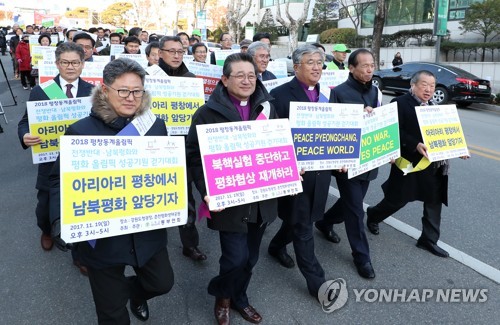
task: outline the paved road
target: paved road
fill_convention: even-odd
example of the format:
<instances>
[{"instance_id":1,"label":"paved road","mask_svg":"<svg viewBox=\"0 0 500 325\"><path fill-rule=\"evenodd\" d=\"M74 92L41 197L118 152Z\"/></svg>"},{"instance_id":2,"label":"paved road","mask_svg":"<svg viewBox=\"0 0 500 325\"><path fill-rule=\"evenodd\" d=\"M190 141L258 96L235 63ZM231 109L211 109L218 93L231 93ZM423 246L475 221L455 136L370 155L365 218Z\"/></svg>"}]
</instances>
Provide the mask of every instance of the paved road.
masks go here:
<instances>
[{"instance_id":1,"label":"paved road","mask_svg":"<svg viewBox=\"0 0 500 325\"><path fill-rule=\"evenodd\" d=\"M263 314L265 324L422 324L495 324L500 317L500 289L498 284L452 258L442 259L416 248L415 239L389 226L382 225L379 237L368 234L377 278L372 281L361 279L355 271L343 226L335 227L343 240L338 244L328 243L316 233L316 251L329 279L344 278L347 284L349 299L344 307L332 313L323 312L320 305L308 295L304 280L297 268L285 269L275 263L266 253L267 245L279 226L277 222L270 226L263 239L262 253L249 289L250 302ZM19 81L10 80L19 105L5 108L9 123L0 122L6 131L0 135L0 205L0 324L96 324L96 319L88 282L71 263L71 255L59 251L43 252L39 244L39 232L35 223L34 210L36 202L35 182L36 167L31 164L30 152L21 150L17 137L17 123L24 112L28 91L23 91ZM500 269L498 188L500 168L497 160L475 153L473 158L466 162L454 160L450 186L450 207L443 210L442 241L496 268ZM208 280L217 273L219 252L217 233L207 229L204 224L199 224L201 247L209 256L205 263L194 263L182 256L180 240L176 229L169 230L169 250L176 278L173 290L167 295L153 299L150 303L151 318L146 324L213 324L213 298L206 293ZM435 297L425 302L371 302L378 289L418 290L459 289L487 289L487 301L482 303L448 302L435 302ZM460 113L469 144L487 148L495 152L489 154L497 158L500 151L498 141L500 118L496 113L470 109ZM421 205L414 202L395 216L400 220L420 230ZM366 199L366 204L374 204L381 198L380 185L387 177L388 168L383 167L377 180L372 183ZM0 100L4 106L13 103L0 70ZM10 61L0 56L9 77L13 77ZM249 324L233 312L232 324ZM356 294L367 288L369 294L356 301ZM336 199L333 194L329 199L329 205ZM334 195L336 185L334 180L331 188ZM133 319L132 324L140 324Z\"/></svg>"}]
</instances>

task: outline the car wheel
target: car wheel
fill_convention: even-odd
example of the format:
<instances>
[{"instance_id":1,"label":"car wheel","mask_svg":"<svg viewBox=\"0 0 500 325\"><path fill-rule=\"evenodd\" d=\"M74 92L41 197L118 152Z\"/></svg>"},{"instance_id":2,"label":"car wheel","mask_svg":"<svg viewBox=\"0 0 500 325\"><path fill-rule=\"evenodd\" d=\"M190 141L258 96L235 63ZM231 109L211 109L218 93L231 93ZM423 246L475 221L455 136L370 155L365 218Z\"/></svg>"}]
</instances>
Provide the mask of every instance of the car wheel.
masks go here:
<instances>
[{"instance_id":1,"label":"car wheel","mask_svg":"<svg viewBox=\"0 0 500 325\"><path fill-rule=\"evenodd\" d=\"M378 77L373 77L372 80L372 85L376 86L379 90L383 90L383 85L382 80Z\"/></svg>"},{"instance_id":2,"label":"car wheel","mask_svg":"<svg viewBox=\"0 0 500 325\"><path fill-rule=\"evenodd\" d=\"M433 101L437 104L439 105L446 104L448 100L448 94L447 90L443 87L436 87L433 97Z\"/></svg>"},{"instance_id":3,"label":"car wheel","mask_svg":"<svg viewBox=\"0 0 500 325\"><path fill-rule=\"evenodd\" d=\"M457 107L461 107L464 108L468 107L473 103L469 102L457 101L459 102L456 102Z\"/></svg>"}]
</instances>

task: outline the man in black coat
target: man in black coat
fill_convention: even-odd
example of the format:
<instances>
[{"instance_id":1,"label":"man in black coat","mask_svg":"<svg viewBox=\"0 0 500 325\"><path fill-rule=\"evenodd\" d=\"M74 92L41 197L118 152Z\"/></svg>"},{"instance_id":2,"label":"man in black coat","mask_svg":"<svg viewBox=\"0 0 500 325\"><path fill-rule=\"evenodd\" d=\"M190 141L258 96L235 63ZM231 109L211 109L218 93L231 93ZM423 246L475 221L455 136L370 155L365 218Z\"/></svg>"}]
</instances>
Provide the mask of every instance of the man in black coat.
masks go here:
<instances>
[{"instance_id":1,"label":"man in black coat","mask_svg":"<svg viewBox=\"0 0 500 325\"><path fill-rule=\"evenodd\" d=\"M160 39L159 46L160 50L159 51L160 58L158 64L166 74L172 77L197 77L192 73L190 72L184 63L183 60L184 51L181 39L177 36L165 36ZM191 174L188 169L187 175L188 181L188 219L187 224L179 227L179 232L183 248L183 255L190 258L195 261L202 261L207 259L207 256L198 248L199 242L199 235L195 224L196 218L195 200L192 191L192 179Z\"/></svg>"},{"instance_id":2,"label":"man in black coat","mask_svg":"<svg viewBox=\"0 0 500 325\"><path fill-rule=\"evenodd\" d=\"M363 221L364 217L363 201L369 186L369 182L377 177L378 169L374 169L349 180L346 172L334 172L341 198L325 213L323 220L316 222L316 228L322 232L326 238L332 241L333 224L345 222L346 233L350 244L354 261L358 274L365 278L374 278L375 274L371 262L368 241L365 233ZM372 53L365 49L358 49L351 54L348 60L349 76L347 81L331 90L330 103L340 103L363 104L366 112L370 112L376 107L381 106L381 95L379 90L371 84L374 68L374 61Z\"/></svg>"},{"instance_id":3,"label":"man in black coat","mask_svg":"<svg viewBox=\"0 0 500 325\"><path fill-rule=\"evenodd\" d=\"M84 52L81 47L73 43L63 43L57 47L55 54L56 58L56 63L59 73L54 79L55 82L69 98L90 96L93 85L84 81L80 78L84 65ZM44 250L51 250L53 246L53 242L51 236L51 224L49 218L49 174L53 166L53 162L39 164L36 186L38 193L37 195L38 201L36 209L37 223L42 232L41 239L41 245ZM26 149L33 146L40 145L42 142L41 137L32 135L29 130L28 112L26 111L18 125L18 134L22 147ZM35 86L30 94L29 101L39 101L51 99L40 86Z\"/></svg>"},{"instance_id":4,"label":"man in black coat","mask_svg":"<svg viewBox=\"0 0 500 325\"><path fill-rule=\"evenodd\" d=\"M423 141L415 109L416 106L435 105L432 100L436 84L436 78L431 72L424 70L416 73L410 81L411 87L410 92L393 100L398 103L398 112L401 149L401 158L392 165L389 178L382 186L385 195L382 201L376 205L367 209L367 221L370 231L375 234L379 234L378 223L395 213L409 202L416 201L423 201L422 233L417 242L417 247L427 250L437 256L448 257L448 252L436 245L440 235L440 228L442 204L447 205L448 171L449 164L447 160L430 163L427 158L427 149ZM405 169L410 162L414 169L406 174L401 169ZM465 159L469 157L461 157Z\"/></svg>"},{"instance_id":5,"label":"man in black coat","mask_svg":"<svg viewBox=\"0 0 500 325\"><path fill-rule=\"evenodd\" d=\"M294 266L294 262L286 250L286 244L293 243L298 266L306 281L309 293L316 298L320 287L325 281L325 274L314 252L314 241L312 229L313 222L318 220L322 217L327 199L331 176L329 171L310 171L303 174L303 192L293 196L278 198L278 215L283 221L281 227L271 241L268 250L269 254L274 257L284 266L290 268ZM277 113L280 118L289 118L289 102L318 102L320 93L319 80L321 76L324 59L321 50L311 45L306 45L300 47L293 52L292 57L296 77L289 82L272 90L271 95L275 99L271 102L276 108Z\"/></svg>"}]
</instances>

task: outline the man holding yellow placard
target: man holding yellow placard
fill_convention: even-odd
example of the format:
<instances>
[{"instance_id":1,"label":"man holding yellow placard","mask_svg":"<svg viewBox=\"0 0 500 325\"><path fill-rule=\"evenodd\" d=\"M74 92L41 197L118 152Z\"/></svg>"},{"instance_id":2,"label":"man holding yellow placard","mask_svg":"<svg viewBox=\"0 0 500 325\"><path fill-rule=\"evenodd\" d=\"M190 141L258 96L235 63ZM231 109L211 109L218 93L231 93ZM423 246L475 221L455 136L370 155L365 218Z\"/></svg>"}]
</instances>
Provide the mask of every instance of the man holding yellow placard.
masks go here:
<instances>
[{"instance_id":1,"label":"man holding yellow placard","mask_svg":"<svg viewBox=\"0 0 500 325\"><path fill-rule=\"evenodd\" d=\"M436 78L431 72L423 70L415 73L410 82L411 86L410 92L393 100L398 103L399 127L401 146L401 157L392 165L389 178L382 186L385 195L384 199L375 206L367 208L367 225L371 233L378 235L379 231L378 223L382 221L405 206L408 202L417 201L423 201L422 233L416 244L419 248L426 250L439 257L448 257L449 253L437 245L440 235L441 210L443 202L447 206L448 172L449 164L448 160L435 161L431 163L428 158L428 149L422 137L420 124L417 118L416 107L420 106L435 105L432 100L436 85ZM469 156L462 156L464 160Z\"/></svg>"}]
</instances>

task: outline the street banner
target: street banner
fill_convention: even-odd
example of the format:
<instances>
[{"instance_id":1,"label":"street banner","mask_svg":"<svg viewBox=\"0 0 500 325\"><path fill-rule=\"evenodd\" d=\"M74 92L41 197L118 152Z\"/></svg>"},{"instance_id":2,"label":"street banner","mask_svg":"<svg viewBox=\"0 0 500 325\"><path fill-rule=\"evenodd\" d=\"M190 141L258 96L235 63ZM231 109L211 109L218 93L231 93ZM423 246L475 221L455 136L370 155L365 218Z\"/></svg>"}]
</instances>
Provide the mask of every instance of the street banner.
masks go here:
<instances>
[{"instance_id":1,"label":"street banner","mask_svg":"<svg viewBox=\"0 0 500 325\"><path fill-rule=\"evenodd\" d=\"M81 78L86 81L94 85L98 85L103 83L103 78L102 74L105 66L108 62L85 62L85 65L82 71ZM54 60L44 60L39 60L39 82L40 84L52 79L59 73Z\"/></svg>"},{"instance_id":2,"label":"street banner","mask_svg":"<svg viewBox=\"0 0 500 325\"><path fill-rule=\"evenodd\" d=\"M275 75L277 79L283 78L287 78L288 77L286 61L280 60L278 61L269 61L268 65L267 70L271 72Z\"/></svg>"},{"instance_id":3,"label":"street banner","mask_svg":"<svg viewBox=\"0 0 500 325\"><path fill-rule=\"evenodd\" d=\"M289 120L299 168L309 171L318 170L330 170L345 167L350 168L357 167L359 163L363 110L363 105L359 104L322 103L302 102L290 102Z\"/></svg>"},{"instance_id":4,"label":"street banner","mask_svg":"<svg viewBox=\"0 0 500 325\"><path fill-rule=\"evenodd\" d=\"M230 207L295 194L302 192L302 188L291 136L289 123L288 119L263 120L197 125L198 140L201 154L207 193L210 199L209 204L210 210Z\"/></svg>"},{"instance_id":5,"label":"street banner","mask_svg":"<svg viewBox=\"0 0 500 325\"><path fill-rule=\"evenodd\" d=\"M61 141L60 166L61 170L61 238L68 243L84 241L183 225L187 220L187 187L184 137L162 136L62 136Z\"/></svg>"},{"instance_id":6,"label":"street banner","mask_svg":"<svg viewBox=\"0 0 500 325\"><path fill-rule=\"evenodd\" d=\"M434 105L430 106L419 106L415 107L418 120L424 142L427 148L427 152L430 162L438 161L465 156L469 156L469 154L459 116L455 105Z\"/></svg>"},{"instance_id":7,"label":"street banner","mask_svg":"<svg viewBox=\"0 0 500 325\"><path fill-rule=\"evenodd\" d=\"M115 58L117 59L120 58L127 58L137 62L138 63L145 69L148 67L148 62L147 58L145 54L135 54L119 53L121 54L116 54Z\"/></svg>"},{"instance_id":8,"label":"street banner","mask_svg":"<svg viewBox=\"0 0 500 325\"><path fill-rule=\"evenodd\" d=\"M207 101L215 88L221 77L222 73L222 67L220 66L191 61L192 62L188 62L187 67L189 71L196 75L197 78L203 78L203 85L205 97L205 101Z\"/></svg>"},{"instance_id":9,"label":"street banner","mask_svg":"<svg viewBox=\"0 0 500 325\"><path fill-rule=\"evenodd\" d=\"M89 115L92 106L90 97L80 97L80 98L45 100L46 101L27 101L27 106L30 134L41 138L41 144L32 147L32 154L33 164L45 163L55 161L59 153L59 142L60 138L65 132L68 127L76 121Z\"/></svg>"},{"instance_id":10,"label":"street banner","mask_svg":"<svg viewBox=\"0 0 500 325\"><path fill-rule=\"evenodd\" d=\"M226 57L234 53L240 53L240 50L234 50L230 49L232 50L219 50L215 51L216 65L223 67Z\"/></svg>"},{"instance_id":11,"label":"street banner","mask_svg":"<svg viewBox=\"0 0 500 325\"><path fill-rule=\"evenodd\" d=\"M365 112L363 116L364 123L362 131L361 143L360 166L356 168L352 168L348 169L348 178L354 177L390 162L391 159L396 159L400 157L400 149L399 126L397 104L396 102L375 108L371 113Z\"/></svg>"},{"instance_id":12,"label":"street banner","mask_svg":"<svg viewBox=\"0 0 500 325\"><path fill-rule=\"evenodd\" d=\"M204 104L203 79L184 77L156 77L146 76L145 88L151 93L152 98L151 109L155 115L165 121L169 135L187 135L191 123L191 119L196 110Z\"/></svg>"}]
</instances>

